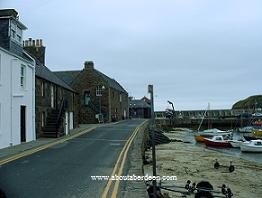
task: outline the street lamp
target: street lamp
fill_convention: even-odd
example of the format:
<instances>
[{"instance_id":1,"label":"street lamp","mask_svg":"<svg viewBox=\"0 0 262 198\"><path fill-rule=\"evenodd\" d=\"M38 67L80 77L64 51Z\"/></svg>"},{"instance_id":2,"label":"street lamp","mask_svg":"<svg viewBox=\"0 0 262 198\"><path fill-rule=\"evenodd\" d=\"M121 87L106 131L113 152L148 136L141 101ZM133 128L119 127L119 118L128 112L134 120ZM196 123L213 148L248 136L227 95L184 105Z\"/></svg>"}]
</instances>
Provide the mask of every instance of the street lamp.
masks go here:
<instances>
[{"instance_id":1,"label":"street lamp","mask_svg":"<svg viewBox=\"0 0 262 198\"><path fill-rule=\"evenodd\" d=\"M173 113L175 112L174 106L173 103L174 102L168 101L167 102L172 105Z\"/></svg>"}]
</instances>

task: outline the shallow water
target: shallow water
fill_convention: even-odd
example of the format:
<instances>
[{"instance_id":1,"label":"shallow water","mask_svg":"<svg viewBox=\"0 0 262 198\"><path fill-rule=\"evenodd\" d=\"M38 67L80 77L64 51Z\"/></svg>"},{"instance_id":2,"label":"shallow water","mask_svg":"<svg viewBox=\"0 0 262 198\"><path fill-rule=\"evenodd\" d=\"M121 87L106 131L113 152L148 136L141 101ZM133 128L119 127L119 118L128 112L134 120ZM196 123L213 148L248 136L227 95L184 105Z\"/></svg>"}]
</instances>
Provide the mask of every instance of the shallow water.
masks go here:
<instances>
[{"instance_id":1,"label":"shallow water","mask_svg":"<svg viewBox=\"0 0 262 198\"><path fill-rule=\"evenodd\" d=\"M241 152L240 148L222 148L206 147L207 146L203 143L200 143L196 142L194 138L194 134L189 132L186 132L183 138L184 141L189 141L196 145L196 146L205 147L208 149L211 150L226 154L226 155L238 157L246 160L258 162L262 164L262 153L246 153ZM244 135L237 132L234 132L233 135L233 139L238 139ZM245 135L247 134L243 134Z\"/></svg>"}]
</instances>

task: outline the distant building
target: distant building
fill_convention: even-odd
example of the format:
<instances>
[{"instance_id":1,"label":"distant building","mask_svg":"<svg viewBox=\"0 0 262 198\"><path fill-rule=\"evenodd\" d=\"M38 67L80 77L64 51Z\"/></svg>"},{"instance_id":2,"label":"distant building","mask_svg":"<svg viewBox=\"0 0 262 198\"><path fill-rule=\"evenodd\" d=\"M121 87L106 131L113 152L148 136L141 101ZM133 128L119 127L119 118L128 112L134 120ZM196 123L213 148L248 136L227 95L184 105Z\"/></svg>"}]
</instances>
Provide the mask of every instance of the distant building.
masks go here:
<instances>
[{"instance_id":1,"label":"distant building","mask_svg":"<svg viewBox=\"0 0 262 198\"><path fill-rule=\"evenodd\" d=\"M36 104L36 129L37 137L45 136L46 137L57 137L66 134L68 134L70 130L78 126L78 94L68 85L64 81L60 79L44 65L45 61L45 48L41 39L33 40L30 38L24 41L24 49L34 57L36 61L35 83L36 89L35 88Z\"/></svg>"},{"instance_id":2,"label":"distant building","mask_svg":"<svg viewBox=\"0 0 262 198\"><path fill-rule=\"evenodd\" d=\"M23 38L23 31L27 29L18 19L18 13L12 9L7 9L5 10L0 10L0 148L9 147L7 146L17 145L23 142L27 142L35 140L35 86L35 60L23 50L22 42Z\"/></svg>"},{"instance_id":3,"label":"distant building","mask_svg":"<svg viewBox=\"0 0 262 198\"><path fill-rule=\"evenodd\" d=\"M144 97L143 98L138 100L130 98L129 105L129 113L130 117L135 118L151 118L151 111L150 100L148 98Z\"/></svg>"},{"instance_id":4,"label":"distant building","mask_svg":"<svg viewBox=\"0 0 262 198\"><path fill-rule=\"evenodd\" d=\"M95 123L103 121L107 122L116 121L128 118L128 94L124 88L115 80L107 76L94 68L94 63L91 61L87 61L83 70L79 71L69 71L55 72L57 76L64 80L67 84L73 87L79 94L79 100L80 108L79 113L80 123Z\"/></svg>"}]
</instances>

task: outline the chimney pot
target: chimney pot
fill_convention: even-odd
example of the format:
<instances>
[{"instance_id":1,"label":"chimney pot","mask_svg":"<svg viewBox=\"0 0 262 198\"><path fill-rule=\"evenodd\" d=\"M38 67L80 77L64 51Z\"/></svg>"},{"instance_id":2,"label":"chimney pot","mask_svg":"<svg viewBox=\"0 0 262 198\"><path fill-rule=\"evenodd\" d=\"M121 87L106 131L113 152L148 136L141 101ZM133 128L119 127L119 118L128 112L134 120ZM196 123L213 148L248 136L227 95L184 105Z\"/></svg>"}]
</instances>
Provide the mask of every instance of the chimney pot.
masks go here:
<instances>
[{"instance_id":1,"label":"chimney pot","mask_svg":"<svg viewBox=\"0 0 262 198\"><path fill-rule=\"evenodd\" d=\"M36 47L39 47L40 45L39 39L36 39Z\"/></svg>"}]
</instances>

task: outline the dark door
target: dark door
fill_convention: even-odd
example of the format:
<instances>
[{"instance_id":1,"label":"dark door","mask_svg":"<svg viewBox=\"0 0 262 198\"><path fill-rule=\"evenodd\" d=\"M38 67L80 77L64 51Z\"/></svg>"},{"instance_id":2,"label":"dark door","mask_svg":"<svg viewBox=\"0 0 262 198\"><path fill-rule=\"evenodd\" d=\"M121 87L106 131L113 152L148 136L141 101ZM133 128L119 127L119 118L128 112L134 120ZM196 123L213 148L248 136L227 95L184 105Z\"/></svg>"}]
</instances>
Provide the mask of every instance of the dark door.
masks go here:
<instances>
[{"instance_id":1,"label":"dark door","mask_svg":"<svg viewBox=\"0 0 262 198\"><path fill-rule=\"evenodd\" d=\"M20 111L20 126L21 138L21 142L26 142L26 106L21 106Z\"/></svg>"}]
</instances>

